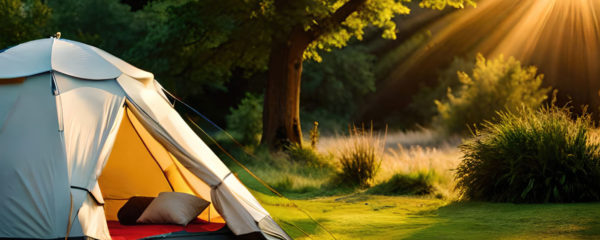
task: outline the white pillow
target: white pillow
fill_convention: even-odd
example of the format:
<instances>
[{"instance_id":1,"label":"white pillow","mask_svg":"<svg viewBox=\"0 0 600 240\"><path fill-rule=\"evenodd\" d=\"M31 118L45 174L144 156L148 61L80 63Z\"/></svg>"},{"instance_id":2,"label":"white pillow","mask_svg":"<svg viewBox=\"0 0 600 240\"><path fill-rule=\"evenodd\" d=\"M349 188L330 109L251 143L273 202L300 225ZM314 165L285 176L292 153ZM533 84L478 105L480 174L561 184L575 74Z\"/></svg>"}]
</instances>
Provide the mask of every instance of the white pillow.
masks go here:
<instances>
[{"instance_id":1,"label":"white pillow","mask_svg":"<svg viewBox=\"0 0 600 240\"><path fill-rule=\"evenodd\" d=\"M184 226L196 218L205 208L209 206L210 202L209 202L190 194L177 192L161 192L148 206L137 220L136 223L169 224L175 224Z\"/></svg>"}]
</instances>

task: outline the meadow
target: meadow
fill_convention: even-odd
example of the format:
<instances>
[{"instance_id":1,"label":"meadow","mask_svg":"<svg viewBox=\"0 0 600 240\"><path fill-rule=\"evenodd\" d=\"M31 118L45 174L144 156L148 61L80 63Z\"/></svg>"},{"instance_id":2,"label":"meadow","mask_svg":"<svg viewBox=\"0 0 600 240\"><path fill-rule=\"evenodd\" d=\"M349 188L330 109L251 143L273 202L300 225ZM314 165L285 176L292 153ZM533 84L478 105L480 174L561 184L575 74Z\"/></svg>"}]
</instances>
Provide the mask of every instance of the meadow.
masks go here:
<instances>
[{"instance_id":1,"label":"meadow","mask_svg":"<svg viewBox=\"0 0 600 240\"><path fill-rule=\"evenodd\" d=\"M600 222L598 218L600 211L600 203L552 204L520 204L452 201L427 197L403 196L385 196L357 193L353 194L293 201L307 211L338 239L598 239L600 235ZM332 239L332 237L318 227L303 214L288 206L277 204L259 197L266 209L273 215L277 217L282 227L296 239ZM291 223L302 228L309 236L286 223Z\"/></svg>"},{"instance_id":2,"label":"meadow","mask_svg":"<svg viewBox=\"0 0 600 240\"><path fill-rule=\"evenodd\" d=\"M251 169L263 179L283 193L289 200L275 196L242 171L236 171L244 183L252 189L253 193L281 226L295 239L334 239L320 224L337 239L595 239L600 238L600 203L534 204L494 203L461 199L456 189L455 169L463 157L458 147L462 141L460 137L442 137L433 130L421 129L413 131L387 133L380 170L371 183L371 188L353 188L342 185L330 186L329 178L335 174L324 170L315 171L306 165L286 161L280 157L278 167L262 168L258 165L250 165ZM396 173L409 174L420 172L435 172L431 183L435 189L430 195L400 195L388 196L370 193L374 187L384 182ZM346 135L322 137L316 150L329 161L336 161L334 156L348 140Z\"/></svg>"},{"instance_id":3,"label":"meadow","mask_svg":"<svg viewBox=\"0 0 600 240\"><path fill-rule=\"evenodd\" d=\"M415 1L313 0L291 1L263 0L177 0L92 0L86 1L0 0L0 53L23 42L55 36L96 46L154 75L176 109L291 236L300 239L600 239L600 115L598 54L600 47L600 0L423 0ZM351 124L370 123L352 128Z\"/></svg>"}]
</instances>

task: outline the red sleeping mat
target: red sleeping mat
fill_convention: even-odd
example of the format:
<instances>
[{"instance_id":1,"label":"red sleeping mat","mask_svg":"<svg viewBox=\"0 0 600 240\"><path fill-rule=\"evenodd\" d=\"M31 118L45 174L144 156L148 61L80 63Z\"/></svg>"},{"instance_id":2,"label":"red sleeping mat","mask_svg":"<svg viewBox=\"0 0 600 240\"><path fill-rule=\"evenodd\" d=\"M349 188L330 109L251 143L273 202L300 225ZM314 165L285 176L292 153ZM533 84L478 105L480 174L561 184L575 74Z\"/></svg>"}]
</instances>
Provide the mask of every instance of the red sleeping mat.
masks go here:
<instances>
[{"instance_id":1,"label":"red sleeping mat","mask_svg":"<svg viewBox=\"0 0 600 240\"><path fill-rule=\"evenodd\" d=\"M182 231L191 232L207 232L216 231L222 228L226 223L210 223L200 220L196 220L184 227L176 225L122 225L117 221L107 221L108 225L109 231L113 240L123 240L138 239L156 235Z\"/></svg>"}]
</instances>

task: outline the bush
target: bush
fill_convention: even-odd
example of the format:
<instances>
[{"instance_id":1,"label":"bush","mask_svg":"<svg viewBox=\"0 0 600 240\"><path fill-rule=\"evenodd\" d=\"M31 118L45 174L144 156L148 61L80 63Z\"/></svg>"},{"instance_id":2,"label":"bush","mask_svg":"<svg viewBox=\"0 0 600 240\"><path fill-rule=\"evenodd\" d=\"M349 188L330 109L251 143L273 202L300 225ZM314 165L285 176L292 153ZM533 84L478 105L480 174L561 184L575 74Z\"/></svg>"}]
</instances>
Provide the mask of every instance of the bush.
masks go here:
<instances>
[{"instance_id":1,"label":"bush","mask_svg":"<svg viewBox=\"0 0 600 240\"><path fill-rule=\"evenodd\" d=\"M304 194L314 192L318 192L320 185L319 185L312 181L308 181L300 175L293 175L289 175L283 176L278 179L280 181L275 181L272 185L272 187L281 192L289 193Z\"/></svg>"},{"instance_id":2,"label":"bush","mask_svg":"<svg viewBox=\"0 0 600 240\"><path fill-rule=\"evenodd\" d=\"M350 135L347 142L344 146L340 146L340 151L338 156L341 167L341 171L338 175L340 181L346 184L356 186L365 187L369 186L369 182L374 178L380 166L384 149L385 140L381 140L378 136L373 136L373 129L368 130L368 131L363 128L357 128L355 127L350 130Z\"/></svg>"},{"instance_id":3,"label":"bush","mask_svg":"<svg viewBox=\"0 0 600 240\"><path fill-rule=\"evenodd\" d=\"M600 147L596 139L590 139L590 131L593 127L589 115L584 115L573 120L569 108L545 107L539 110L520 110L519 114L505 113L500 114L498 123L485 123L481 132L476 133L475 138L460 146L464 156L457 170L457 187L464 197L477 200L504 202L525 202L529 203L595 201L600 200Z\"/></svg>"},{"instance_id":4,"label":"bush","mask_svg":"<svg viewBox=\"0 0 600 240\"><path fill-rule=\"evenodd\" d=\"M226 118L228 130L243 144L248 145L258 145L262 131L263 96L258 95L254 95L250 93L246 93L246 96L236 108L230 108L230 114Z\"/></svg>"},{"instance_id":5,"label":"bush","mask_svg":"<svg viewBox=\"0 0 600 240\"><path fill-rule=\"evenodd\" d=\"M487 60L479 53L472 75L462 72L458 72L458 76L461 83L460 89L454 93L449 87L446 101L435 101L438 115L434 122L448 133L463 133L467 131L469 126L478 126L486 120L492 121L498 111L514 111L520 108L538 108L545 99L550 88L540 88L542 83L543 75L538 75L535 66L522 67L520 62L511 57L507 61L501 56L494 60Z\"/></svg>"},{"instance_id":6,"label":"bush","mask_svg":"<svg viewBox=\"0 0 600 240\"><path fill-rule=\"evenodd\" d=\"M286 148L286 152L288 156L289 160L300 163L305 164L305 167L329 167L329 162L330 157L325 155L320 154L313 149L309 147L300 147L297 143Z\"/></svg>"},{"instance_id":7,"label":"bush","mask_svg":"<svg viewBox=\"0 0 600 240\"><path fill-rule=\"evenodd\" d=\"M273 188L289 197L303 197L329 194L329 180L336 174L331 155L324 154L320 154L309 148L301 148L296 145L292 145L284 151L272 152L265 146L260 146L253 148L252 157L241 152L232 152L248 168ZM238 166L225 159L223 160L231 168L233 172L239 173L238 177L251 189L267 194L271 194L271 192Z\"/></svg>"},{"instance_id":8,"label":"bush","mask_svg":"<svg viewBox=\"0 0 600 240\"><path fill-rule=\"evenodd\" d=\"M372 194L389 195L428 195L434 193L435 189L434 184L438 177L433 171L426 172L424 171L419 171L419 172L407 174L403 174L399 173L395 174L388 180L375 186L366 192Z\"/></svg>"}]
</instances>

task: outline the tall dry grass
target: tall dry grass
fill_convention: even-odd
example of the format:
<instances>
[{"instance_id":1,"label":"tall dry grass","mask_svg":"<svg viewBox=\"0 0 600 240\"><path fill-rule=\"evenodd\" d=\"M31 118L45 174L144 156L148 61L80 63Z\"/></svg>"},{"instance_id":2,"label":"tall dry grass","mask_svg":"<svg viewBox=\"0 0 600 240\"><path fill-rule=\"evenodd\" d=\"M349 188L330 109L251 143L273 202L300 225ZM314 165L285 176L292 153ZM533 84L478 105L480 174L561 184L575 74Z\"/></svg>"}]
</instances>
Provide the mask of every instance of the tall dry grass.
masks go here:
<instances>
[{"instance_id":1,"label":"tall dry grass","mask_svg":"<svg viewBox=\"0 0 600 240\"><path fill-rule=\"evenodd\" d=\"M460 143L461 139L457 137L442 137L442 135L428 129L422 129L414 131L388 133L385 139L385 151L383 151L381 162L379 170L372 180L372 184L377 184L385 181L389 179L395 174L410 174L423 173L432 174L436 176L433 183L437 193L447 198L454 198L458 196L454 190L455 186L454 171L460 162L462 155L457 147ZM338 154L340 147L348 145L349 140L349 136L331 136L327 137L322 137L316 149L323 154ZM337 157L334 161L339 161Z\"/></svg>"},{"instance_id":2,"label":"tall dry grass","mask_svg":"<svg viewBox=\"0 0 600 240\"><path fill-rule=\"evenodd\" d=\"M335 153L336 159L341 171L337 174L340 182L345 184L363 187L369 187L379 171L382 162L385 149L387 130L383 135L374 133L373 128L367 129L364 126L360 127L355 126L349 130L349 135L343 139L337 147Z\"/></svg>"}]
</instances>

